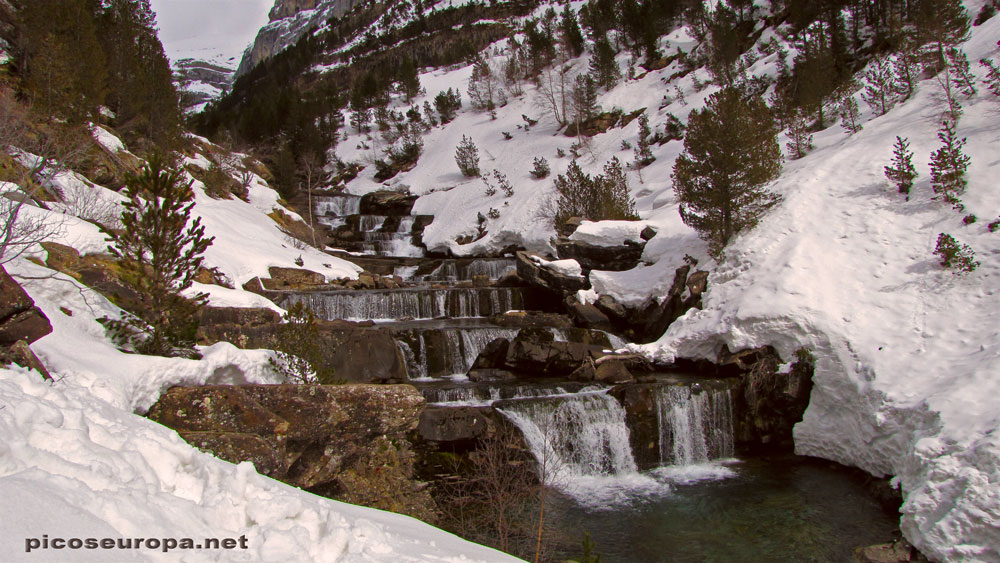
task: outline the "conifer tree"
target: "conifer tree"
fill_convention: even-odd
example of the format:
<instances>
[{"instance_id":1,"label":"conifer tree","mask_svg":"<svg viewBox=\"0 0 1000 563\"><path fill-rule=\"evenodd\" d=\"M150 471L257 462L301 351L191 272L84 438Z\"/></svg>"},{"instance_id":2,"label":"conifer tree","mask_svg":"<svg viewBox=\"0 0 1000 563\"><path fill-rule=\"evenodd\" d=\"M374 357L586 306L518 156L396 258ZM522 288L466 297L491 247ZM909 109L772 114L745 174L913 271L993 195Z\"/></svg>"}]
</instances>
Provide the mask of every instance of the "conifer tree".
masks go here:
<instances>
[{"instance_id":1,"label":"conifer tree","mask_svg":"<svg viewBox=\"0 0 1000 563\"><path fill-rule=\"evenodd\" d=\"M621 78L621 71L615 59L615 52L610 42L605 36L596 41L594 48L594 53L590 63L590 72L597 84L608 90L614 87Z\"/></svg>"},{"instance_id":2,"label":"conifer tree","mask_svg":"<svg viewBox=\"0 0 1000 563\"><path fill-rule=\"evenodd\" d=\"M496 100L499 93L499 82L496 75L488 61L482 57L477 57L469 80L468 91L470 102L473 108L493 112L496 108Z\"/></svg>"},{"instance_id":3,"label":"conifer tree","mask_svg":"<svg viewBox=\"0 0 1000 563\"><path fill-rule=\"evenodd\" d=\"M635 164L636 168L642 168L649 165L656 160L652 153L650 146L650 142L651 132L649 127L648 118L644 112L638 117L638 139L634 150L635 156Z\"/></svg>"},{"instance_id":4,"label":"conifer tree","mask_svg":"<svg viewBox=\"0 0 1000 563\"><path fill-rule=\"evenodd\" d=\"M986 74L984 81L987 89L995 96L1000 97L1000 67L999 69L992 59L982 58L979 63L986 69Z\"/></svg>"},{"instance_id":5,"label":"conifer tree","mask_svg":"<svg viewBox=\"0 0 1000 563\"><path fill-rule=\"evenodd\" d=\"M411 57L406 56L403 61L400 67L398 79L401 91L404 95L406 102L409 103L420 91L420 82L416 67Z\"/></svg>"},{"instance_id":6,"label":"conifer tree","mask_svg":"<svg viewBox=\"0 0 1000 563\"><path fill-rule=\"evenodd\" d=\"M953 80L962 93L969 97L975 96L976 92L975 79L971 72L969 63L965 53L960 49L952 47L947 49L947 55L949 71Z\"/></svg>"},{"instance_id":7,"label":"conifer tree","mask_svg":"<svg viewBox=\"0 0 1000 563\"><path fill-rule=\"evenodd\" d=\"M877 116L883 115L889 111L895 103L894 95L896 90L895 75L888 58L879 54L871 60L870 68L864 73L864 88L862 92L862 98L872 109Z\"/></svg>"},{"instance_id":8,"label":"conifer tree","mask_svg":"<svg viewBox=\"0 0 1000 563\"><path fill-rule=\"evenodd\" d=\"M167 165L160 157L154 156L138 175L128 175L124 192L128 199L123 205L122 230L101 229L108 237L110 253L118 259L124 281L136 291L138 301L132 315L127 315L121 320L105 320L105 324L119 340L131 346L140 353L170 356L197 356L193 348L198 327L198 310L206 303L207 295L201 294L189 300L181 293L191 287L203 260L202 254L212 243L215 237L204 237L205 229L198 217L192 218L194 194L190 182L184 183L180 172Z\"/></svg>"},{"instance_id":9,"label":"conifer tree","mask_svg":"<svg viewBox=\"0 0 1000 563\"><path fill-rule=\"evenodd\" d=\"M456 148L455 159L460 170L463 175L469 177L475 177L480 175L479 162L479 155L478 148L470 137L463 135L461 142Z\"/></svg>"},{"instance_id":10,"label":"conifer tree","mask_svg":"<svg viewBox=\"0 0 1000 563\"><path fill-rule=\"evenodd\" d=\"M859 120L859 110L858 105L852 94L848 94L843 97L839 106L839 112L841 119L841 126L850 134L854 134L861 130L863 127Z\"/></svg>"},{"instance_id":11,"label":"conifer tree","mask_svg":"<svg viewBox=\"0 0 1000 563\"><path fill-rule=\"evenodd\" d=\"M932 154L930 163L931 173L931 184L935 193L943 196L945 200L954 205L960 205L959 197L965 190L967 184L966 173L970 158L962 152L966 139L956 139L954 124L945 121L938 133L938 138L942 142L942 146Z\"/></svg>"},{"instance_id":12,"label":"conifer tree","mask_svg":"<svg viewBox=\"0 0 1000 563\"><path fill-rule=\"evenodd\" d=\"M918 4L915 16L915 21L920 43L932 42L936 51L939 68L947 65L945 47L963 42L968 38L970 27L969 18L961 0L922 0Z\"/></svg>"},{"instance_id":13,"label":"conifer tree","mask_svg":"<svg viewBox=\"0 0 1000 563\"><path fill-rule=\"evenodd\" d=\"M908 150L909 146L908 139L897 136L896 141L893 147L893 157L891 165L884 168L884 172L887 179L896 185L899 193L908 194L918 174L912 162L913 153Z\"/></svg>"},{"instance_id":14,"label":"conifer tree","mask_svg":"<svg viewBox=\"0 0 1000 563\"><path fill-rule=\"evenodd\" d=\"M566 5L561 15L559 24L563 42L568 52L575 57L582 54L584 49L584 38L576 17L568 5Z\"/></svg>"},{"instance_id":15,"label":"conifer tree","mask_svg":"<svg viewBox=\"0 0 1000 563\"><path fill-rule=\"evenodd\" d=\"M430 104L429 100L425 100L423 106L424 114L429 125L433 127L437 125L437 120L434 115L434 111Z\"/></svg>"},{"instance_id":16,"label":"conifer tree","mask_svg":"<svg viewBox=\"0 0 1000 563\"><path fill-rule=\"evenodd\" d=\"M737 232L754 227L763 214L781 200L780 196L765 189L764 185L778 177L782 160L775 123L763 101L758 96L746 101L736 88L725 88L710 96L703 110L691 112L683 152L675 163L672 176L675 193L680 203L680 213L684 222L695 229L708 244L711 251L717 254Z\"/></svg>"},{"instance_id":17,"label":"conifer tree","mask_svg":"<svg viewBox=\"0 0 1000 563\"><path fill-rule=\"evenodd\" d=\"M812 141L813 136L809 129L808 124L804 116L801 112L796 112L789 123L789 131L788 133L789 141L786 145L792 159L799 159L804 157L813 147Z\"/></svg>"},{"instance_id":18,"label":"conifer tree","mask_svg":"<svg viewBox=\"0 0 1000 563\"><path fill-rule=\"evenodd\" d=\"M892 64L894 77L894 91L904 100L908 99L912 94L914 90L922 69L920 58L915 47L911 44L907 42L893 60Z\"/></svg>"},{"instance_id":19,"label":"conifer tree","mask_svg":"<svg viewBox=\"0 0 1000 563\"><path fill-rule=\"evenodd\" d=\"M446 91L442 91L437 94L434 100L435 106L440 116L441 123L446 124L453 120L458 110L462 106L460 93L450 88Z\"/></svg>"},{"instance_id":20,"label":"conifer tree","mask_svg":"<svg viewBox=\"0 0 1000 563\"><path fill-rule=\"evenodd\" d=\"M594 117L598 113L596 84L589 75L581 74L575 78L571 99L574 115L574 121L577 126L577 135L581 134L580 127L585 123Z\"/></svg>"}]
</instances>

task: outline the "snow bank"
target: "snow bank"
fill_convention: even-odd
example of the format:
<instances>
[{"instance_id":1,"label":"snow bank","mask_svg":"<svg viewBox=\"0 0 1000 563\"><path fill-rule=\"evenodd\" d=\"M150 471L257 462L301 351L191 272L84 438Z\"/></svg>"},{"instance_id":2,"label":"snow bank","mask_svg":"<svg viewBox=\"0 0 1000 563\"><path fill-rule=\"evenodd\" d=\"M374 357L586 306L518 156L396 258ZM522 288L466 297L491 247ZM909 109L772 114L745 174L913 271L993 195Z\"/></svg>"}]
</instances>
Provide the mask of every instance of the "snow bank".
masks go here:
<instances>
[{"instance_id":1,"label":"snow bank","mask_svg":"<svg viewBox=\"0 0 1000 563\"><path fill-rule=\"evenodd\" d=\"M567 259L551 261L546 260L538 256L532 255L530 259L543 268L550 270L564 276L582 280L584 278L580 264L574 259Z\"/></svg>"},{"instance_id":2,"label":"snow bank","mask_svg":"<svg viewBox=\"0 0 1000 563\"><path fill-rule=\"evenodd\" d=\"M132 413L146 410L165 388L176 384L275 382L266 365L267 351L240 350L226 343L204 348L202 361L123 354L109 343L95 317L118 314L107 300L71 279L20 258L7 266L24 280L25 289L52 322L54 332L31 345L57 378L55 383L44 382L38 374L20 368L0 370L0 495L6 500L0 520L0 553L4 561L249 561L384 561L427 562L514 561L511 557L465 541L408 517L345 504L309 494L257 474L250 463L234 465L203 453L181 440L174 431ZM246 536L247 550L153 550L107 551L73 550L24 552L26 538L193 538L197 543L208 537L235 538Z\"/></svg>"},{"instance_id":3,"label":"snow bank","mask_svg":"<svg viewBox=\"0 0 1000 563\"><path fill-rule=\"evenodd\" d=\"M640 221L583 221L579 227L570 235L568 239L599 246L620 246L628 242L642 243L641 232L646 228L646 224Z\"/></svg>"}]
</instances>

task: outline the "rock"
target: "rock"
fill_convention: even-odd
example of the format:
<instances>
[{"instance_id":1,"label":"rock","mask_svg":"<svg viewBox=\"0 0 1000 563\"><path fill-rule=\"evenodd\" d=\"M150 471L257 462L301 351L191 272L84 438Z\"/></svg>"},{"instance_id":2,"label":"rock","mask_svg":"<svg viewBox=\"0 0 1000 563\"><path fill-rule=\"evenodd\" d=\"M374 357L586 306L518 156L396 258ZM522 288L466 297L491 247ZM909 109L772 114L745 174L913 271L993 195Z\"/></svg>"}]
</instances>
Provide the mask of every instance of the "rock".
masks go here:
<instances>
[{"instance_id":1,"label":"rock","mask_svg":"<svg viewBox=\"0 0 1000 563\"><path fill-rule=\"evenodd\" d=\"M418 196L403 192L387 191L382 190L368 193L362 196L360 203L360 214L365 215L400 216L410 215L413 206Z\"/></svg>"},{"instance_id":2,"label":"rock","mask_svg":"<svg viewBox=\"0 0 1000 563\"><path fill-rule=\"evenodd\" d=\"M560 259L575 259L584 270L624 271L629 270L637 266L641 258L646 242L640 243L632 241L625 241L623 245L600 246L581 241L561 238L555 242L557 254Z\"/></svg>"},{"instance_id":3,"label":"rock","mask_svg":"<svg viewBox=\"0 0 1000 563\"><path fill-rule=\"evenodd\" d=\"M23 367L37 371L46 380L52 380L51 375L43 364L30 348L26 340L18 340L8 348L0 348L0 361L4 364L12 362L17 364Z\"/></svg>"},{"instance_id":4,"label":"rock","mask_svg":"<svg viewBox=\"0 0 1000 563\"><path fill-rule=\"evenodd\" d=\"M645 241L652 239L657 233L656 229L651 226L647 225L640 233L640 238Z\"/></svg>"},{"instance_id":5,"label":"rock","mask_svg":"<svg viewBox=\"0 0 1000 563\"><path fill-rule=\"evenodd\" d=\"M567 295L589 287L589 282L586 278L567 275L551 268L544 267L535 262L531 257L536 255L523 251L518 251L516 255L517 266L517 273L527 284L547 290L562 295Z\"/></svg>"},{"instance_id":6,"label":"rock","mask_svg":"<svg viewBox=\"0 0 1000 563\"><path fill-rule=\"evenodd\" d=\"M445 407L429 406L423 410L420 416L418 427L418 431L421 438L426 441L451 444L462 443L467 445L486 434L490 426L495 424L494 418L496 414L492 407Z\"/></svg>"},{"instance_id":7,"label":"rock","mask_svg":"<svg viewBox=\"0 0 1000 563\"><path fill-rule=\"evenodd\" d=\"M467 375L470 381L477 382L494 382L511 381L517 378L511 371L500 369L486 369L472 368Z\"/></svg>"},{"instance_id":8,"label":"rock","mask_svg":"<svg viewBox=\"0 0 1000 563\"><path fill-rule=\"evenodd\" d=\"M199 344L208 345L222 341L231 343L242 348L247 348L253 338L254 333L275 331L282 317L275 311L265 308L216 307L206 306L200 310Z\"/></svg>"},{"instance_id":9,"label":"rock","mask_svg":"<svg viewBox=\"0 0 1000 563\"><path fill-rule=\"evenodd\" d=\"M33 301L16 281L0 265L0 346L10 346L20 341L31 343L52 332L52 327L48 319L41 310L36 307Z\"/></svg>"},{"instance_id":10,"label":"rock","mask_svg":"<svg viewBox=\"0 0 1000 563\"><path fill-rule=\"evenodd\" d=\"M619 384L634 381L633 376L621 361L606 361L599 363L596 367L595 378L605 383L614 384Z\"/></svg>"},{"instance_id":11,"label":"rock","mask_svg":"<svg viewBox=\"0 0 1000 563\"><path fill-rule=\"evenodd\" d=\"M273 290L283 290L300 289L326 285L326 279L324 275L310 270L297 268L277 267L272 266L268 268L270 279L261 280L264 289Z\"/></svg>"},{"instance_id":12,"label":"rock","mask_svg":"<svg viewBox=\"0 0 1000 563\"><path fill-rule=\"evenodd\" d=\"M407 433L416 428L424 399L413 387L404 385L392 386L358 385L323 386L317 385L243 385L224 386L175 387L168 390L149 411L148 417L177 431L186 441L231 462L252 461L259 472L307 490L336 491L342 471L375 455L369 449L376 438L387 436L404 441Z\"/></svg>"},{"instance_id":13,"label":"rock","mask_svg":"<svg viewBox=\"0 0 1000 563\"><path fill-rule=\"evenodd\" d=\"M632 451L639 469L643 470L658 466L660 462L660 434L658 416L658 410L654 391L660 384L627 383L613 387L609 393L619 401L626 413L626 424L629 430L629 438Z\"/></svg>"},{"instance_id":14,"label":"rock","mask_svg":"<svg viewBox=\"0 0 1000 563\"><path fill-rule=\"evenodd\" d=\"M568 237L574 233L580 226L583 223L584 219L580 217L571 217L564 222L558 229L558 234L563 237Z\"/></svg>"},{"instance_id":15,"label":"rock","mask_svg":"<svg viewBox=\"0 0 1000 563\"><path fill-rule=\"evenodd\" d=\"M550 331L544 329L526 328L521 330L517 337L512 341L505 358L505 366L513 372L537 375L568 375L575 371L584 361L598 357L603 354L601 346L594 346L578 342L555 342Z\"/></svg>"},{"instance_id":16,"label":"rock","mask_svg":"<svg viewBox=\"0 0 1000 563\"><path fill-rule=\"evenodd\" d=\"M620 305L611 295L601 295L594 304L599 310L610 318L618 320L624 320L628 318L628 313L624 306Z\"/></svg>"},{"instance_id":17,"label":"rock","mask_svg":"<svg viewBox=\"0 0 1000 563\"><path fill-rule=\"evenodd\" d=\"M473 287L479 287L479 288L492 286L492 281L488 275L474 275L472 281Z\"/></svg>"},{"instance_id":18,"label":"rock","mask_svg":"<svg viewBox=\"0 0 1000 563\"><path fill-rule=\"evenodd\" d=\"M501 326L516 327L546 327L553 328L568 329L573 327L573 321L565 315L556 313L549 313L537 311L510 311L500 315L496 315L490 318L491 322Z\"/></svg>"},{"instance_id":19,"label":"rock","mask_svg":"<svg viewBox=\"0 0 1000 563\"><path fill-rule=\"evenodd\" d=\"M595 363L591 360L587 360L569 375L570 380L588 382L597 379L597 373Z\"/></svg>"},{"instance_id":20,"label":"rock","mask_svg":"<svg viewBox=\"0 0 1000 563\"><path fill-rule=\"evenodd\" d=\"M505 358L510 345L510 342L505 338L497 338L488 343L476 358L471 368L475 370L491 370L503 367Z\"/></svg>"},{"instance_id":21,"label":"rock","mask_svg":"<svg viewBox=\"0 0 1000 563\"><path fill-rule=\"evenodd\" d=\"M898 541L885 544L874 545L855 549L852 560L856 563L899 563L915 561L927 561L927 559L920 554L903 538Z\"/></svg>"},{"instance_id":22,"label":"rock","mask_svg":"<svg viewBox=\"0 0 1000 563\"><path fill-rule=\"evenodd\" d=\"M329 335L328 346L330 353L324 356L325 364L334 371L334 377L348 382L367 383L399 383L407 381L407 376L405 360L390 331L383 329L366 329L358 330L320 331Z\"/></svg>"},{"instance_id":23,"label":"rock","mask_svg":"<svg viewBox=\"0 0 1000 563\"><path fill-rule=\"evenodd\" d=\"M500 276L500 277L495 283L496 286L507 287L518 287L524 285L525 281L519 276L516 271L509 271Z\"/></svg>"},{"instance_id":24,"label":"rock","mask_svg":"<svg viewBox=\"0 0 1000 563\"><path fill-rule=\"evenodd\" d=\"M611 321L605 314L594 305L582 303L574 296L568 296L565 301L567 311L576 324L585 327L603 330L612 330L613 328Z\"/></svg>"}]
</instances>

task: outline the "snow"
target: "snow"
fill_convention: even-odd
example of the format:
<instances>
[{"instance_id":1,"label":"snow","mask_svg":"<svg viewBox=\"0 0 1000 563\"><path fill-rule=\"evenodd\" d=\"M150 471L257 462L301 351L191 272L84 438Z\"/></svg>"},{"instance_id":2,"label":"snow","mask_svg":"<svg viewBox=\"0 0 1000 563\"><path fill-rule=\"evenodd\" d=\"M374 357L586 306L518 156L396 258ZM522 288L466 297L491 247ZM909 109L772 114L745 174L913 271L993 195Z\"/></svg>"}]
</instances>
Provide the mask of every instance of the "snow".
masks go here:
<instances>
[{"instance_id":1,"label":"snow","mask_svg":"<svg viewBox=\"0 0 1000 563\"><path fill-rule=\"evenodd\" d=\"M104 147L112 153L117 153L125 150L125 146L118 137L103 127L98 125L91 124L90 127L93 137Z\"/></svg>"},{"instance_id":2,"label":"snow","mask_svg":"<svg viewBox=\"0 0 1000 563\"><path fill-rule=\"evenodd\" d=\"M245 49L252 41L258 30L267 23L269 11L274 2L270 0L151 0L151 4L156 15L160 38L168 57L172 61L189 58L210 62L235 70Z\"/></svg>"},{"instance_id":3,"label":"snow","mask_svg":"<svg viewBox=\"0 0 1000 563\"><path fill-rule=\"evenodd\" d=\"M568 259L549 261L537 256L532 255L531 258L534 262L543 268L553 271L561 275L582 280L584 278L580 264L574 259Z\"/></svg>"},{"instance_id":4,"label":"snow","mask_svg":"<svg viewBox=\"0 0 1000 563\"><path fill-rule=\"evenodd\" d=\"M568 239L599 246L620 246L628 242L642 243L641 232L646 226L643 222L637 221L583 221L579 227L570 235Z\"/></svg>"}]
</instances>

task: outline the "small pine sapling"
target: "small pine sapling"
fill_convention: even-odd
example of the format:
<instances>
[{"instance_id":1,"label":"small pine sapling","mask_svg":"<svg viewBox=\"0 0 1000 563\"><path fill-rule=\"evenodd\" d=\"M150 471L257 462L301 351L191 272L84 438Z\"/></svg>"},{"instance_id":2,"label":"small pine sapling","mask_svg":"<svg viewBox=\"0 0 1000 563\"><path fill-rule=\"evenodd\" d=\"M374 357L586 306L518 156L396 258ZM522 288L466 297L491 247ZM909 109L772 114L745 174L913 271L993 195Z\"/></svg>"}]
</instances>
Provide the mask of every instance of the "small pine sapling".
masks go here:
<instances>
[{"instance_id":1,"label":"small pine sapling","mask_svg":"<svg viewBox=\"0 0 1000 563\"><path fill-rule=\"evenodd\" d=\"M930 163L931 171L931 184L935 194L943 195L944 199L957 207L961 204L958 196L964 193L967 184L966 171L971 159L962 152L966 139L957 139L953 125L946 121L937 135L943 145L932 154Z\"/></svg>"},{"instance_id":2,"label":"small pine sapling","mask_svg":"<svg viewBox=\"0 0 1000 563\"><path fill-rule=\"evenodd\" d=\"M969 214L964 217L963 218L963 224L968 225L976 223L978 217L974 214Z\"/></svg>"},{"instance_id":3,"label":"small pine sapling","mask_svg":"<svg viewBox=\"0 0 1000 563\"><path fill-rule=\"evenodd\" d=\"M487 214L488 218L495 220L500 218L501 214L500 211L495 208L491 207L488 212Z\"/></svg>"},{"instance_id":4,"label":"small pine sapling","mask_svg":"<svg viewBox=\"0 0 1000 563\"><path fill-rule=\"evenodd\" d=\"M972 75L969 63L965 53L961 49L955 48L950 48L947 52L949 67L949 71L959 90L965 95L970 98L976 95L975 77Z\"/></svg>"},{"instance_id":5,"label":"small pine sapling","mask_svg":"<svg viewBox=\"0 0 1000 563\"><path fill-rule=\"evenodd\" d=\"M269 364L273 371L284 378L288 383L305 384L330 383L333 375L332 371L322 367L325 348L319 338L319 332L314 313L300 301L290 306L282 318L284 323L277 328L273 346L275 353L269 360Z\"/></svg>"},{"instance_id":6,"label":"small pine sapling","mask_svg":"<svg viewBox=\"0 0 1000 563\"><path fill-rule=\"evenodd\" d=\"M908 150L909 146L908 139L897 136L896 141L893 147L893 157L891 165L884 168L885 175L888 180L897 186L899 193L908 195L915 179L918 175L912 162L913 153Z\"/></svg>"},{"instance_id":7,"label":"small pine sapling","mask_svg":"<svg viewBox=\"0 0 1000 563\"><path fill-rule=\"evenodd\" d=\"M870 67L864 74L863 81L862 99L868 104L877 116L884 115L891 109L895 102L896 81L892 66L886 56L876 56L872 61Z\"/></svg>"},{"instance_id":8,"label":"small pine sapling","mask_svg":"<svg viewBox=\"0 0 1000 563\"><path fill-rule=\"evenodd\" d=\"M547 160L543 157L535 157L533 161L533 168L529 173L537 179L542 179L548 176L551 171Z\"/></svg>"},{"instance_id":9,"label":"small pine sapling","mask_svg":"<svg viewBox=\"0 0 1000 563\"><path fill-rule=\"evenodd\" d=\"M980 65L986 69L986 75L983 80L986 87L994 96L1000 97L1000 69L993 60L985 58L980 60Z\"/></svg>"},{"instance_id":10,"label":"small pine sapling","mask_svg":"<svg viewBox=\"0 0 1000 563\"><path fill-rule=\"evenodd\" d=\"M841 125L846 131L850 135L854 134L861 130L863 127L859 120L859 108L857 103L853 96L847 95L841 101L839 105L839 113L841 120Z\"/></svg>"},{"instance_id":11,"label":"small pine sapling","mask_svg":"<svg viewBox=\"0 0 1000 563\"><path fill-rule=\"evenodd\" d=\"M479 153L477 147L471 138L463 135L462 140L456 148L455 159L458 166L462 174L467 177L475 177L480 175L479 164Z\"/></svg>"},{"instance_id":12,"label":"small pine sapling","mask_svg":"<svg viewBox=\"0 0 1000 563\"><path fill-rule=\"evenodd\" d=\"M958 242L955 238L948 234L940 232L934 253L941 258L941 266L955 270L957 274L966 273L970 273L976 269L981 264L975 258L974 250L968 245Z\"/></svg>"},{"instance_id":13,"label":"small pine sapling","mask_svg":"<svg viewBox=\"0 0 1000 563\"><path fill-rule=\"evenodd\" d=\"M987 224L988 231L992 233L997 231L1000 230L1000 218L999 218Z\"/></svg>"},{"instance_id":14,"label":"small pine sapling","mask_svg":"<svg viewBox=\"0 0 1000 563\"><path fill-rule=\"evenodd\" d=\"M805 116L800 112L796 112L796 115L790 120L788 133L789 141L786 145L792 159L799 159L804 157L813 147L812 141L813 135L809 132L809 128Z\"/></svg>"},{"instance_id":15,"label":"small pine sapling","mask_svg":"<svg viewBox=\"0 0 1000 563\"><path fill-rule=\"evenodd\" d=\"M437 126L438 122L434 114L434 111L429 101L425 100L423 106L423 111L426 118L427 123L431 126Z\"/></svg>"},{"instance_id":16,"label":"small pine sapling","mask_svg":"<svg viewBox=\"0 0 1000 563\"><path fill-rule=\"evenodd\" d=\"M635 166L637 169L647 166L656 160L652 153L650 146L650 140L651 132L649 126L648 118L644 112L638 117L638 139L634 150L635 158Z\"/></svg>"}]
</instances>

